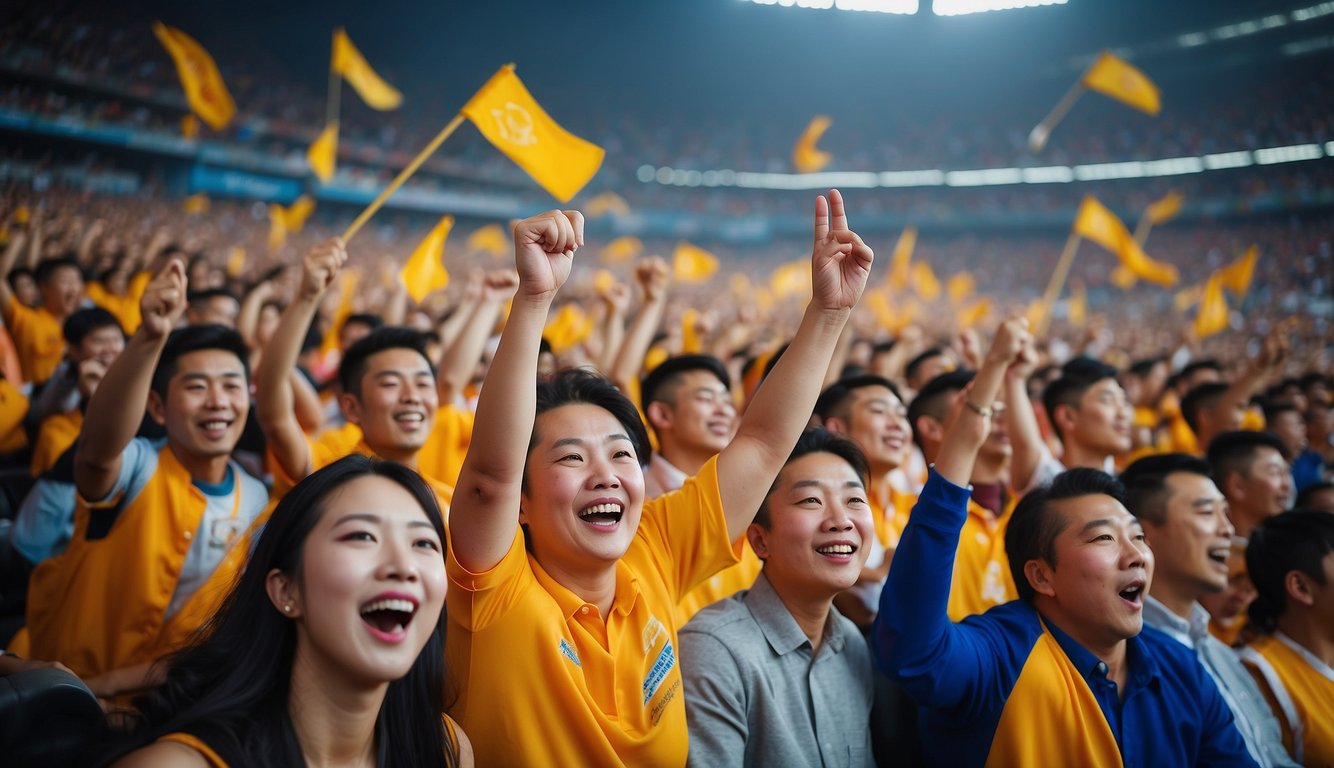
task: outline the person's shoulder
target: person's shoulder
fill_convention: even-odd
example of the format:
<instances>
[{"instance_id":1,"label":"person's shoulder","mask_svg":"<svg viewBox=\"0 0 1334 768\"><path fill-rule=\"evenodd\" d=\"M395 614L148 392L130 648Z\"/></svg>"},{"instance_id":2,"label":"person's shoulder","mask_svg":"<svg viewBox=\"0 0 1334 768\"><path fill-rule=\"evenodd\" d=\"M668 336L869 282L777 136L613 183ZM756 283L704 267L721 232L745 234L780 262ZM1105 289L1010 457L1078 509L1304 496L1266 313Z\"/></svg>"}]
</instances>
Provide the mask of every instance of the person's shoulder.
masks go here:
<instances>
[{"instance_id":1,"label":"person's shoulder","mask_svg":"<svg viewBox=\"0 0 1334 768\"><path fill-rule=\"evenodd\" d=\"M1146 623L1135 640L1141 645L1141 652L1145 658L1149 658L1162 674L1189 682L1207 675L1196 654L1195 650L1183 644L1163 631Z\"/></svg>"},{"instance_id":2,"label":"person's shoulder","mask_svg":"<svg viewBox=\"0 0 1334 768\"><path fill-rule=\"evenodd\" d=\"M749 633L756 626L744 602L748 590L742 590L734 595L724 598L701 609L680 630L681 635L695 633L725 639Z\"/></svg>"},{"instance_id":3,"label":"person's shoulder","mask_svg":"<svg viewBox=\"0 0 1334 768\"><path fill-rule=\"evenodd\" d=\"M204 754L190 746L176 741L159 741L127 754L112 765L112 768L210 768L211 764Z\"/></svg>"}]
</instances>

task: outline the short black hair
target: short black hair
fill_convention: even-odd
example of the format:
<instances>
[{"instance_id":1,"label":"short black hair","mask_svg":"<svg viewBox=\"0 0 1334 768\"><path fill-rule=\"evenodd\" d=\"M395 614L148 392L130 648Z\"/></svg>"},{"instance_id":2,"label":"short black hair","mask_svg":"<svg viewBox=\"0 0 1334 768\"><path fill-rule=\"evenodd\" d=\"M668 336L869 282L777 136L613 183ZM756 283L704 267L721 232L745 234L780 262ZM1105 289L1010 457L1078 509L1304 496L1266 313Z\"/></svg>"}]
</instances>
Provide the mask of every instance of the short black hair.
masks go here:
<instances>
[{"instance_id":1,"label":"short black hair","mask_svg":"<svg viewBox=\"0 0 1334 768\"><path fill-rule=\"evenodd\" d=\"M645 409L651 402L668 402L675 397L677 387L683 374L693 371L703 371L713 374L730 392L731 380L725 365L715 356L700 354L683 354L669 357L657 366L643 378L640 388L640 400Z\"/></svg>"},{"instance_id":2,"label":"short black hair","mask_svg":"<svg viewBox=\"0 0 1334 768\"><path fill-rule=\"evenodd\" d=\"M76 260L67 256L44 259L38 263L35 273L35 280L40 285L44 284L54 277L55 273L62 268L72 268L79 274L80 278L84 278L84 273L82 268Z\"/></svg>"},{"instance_id":3,"label":"short black hair","mask_svg":"<svg viewBox=\"0 0 1334 768\"><path fill-rule=\"evenodd\" d=\"M1191 362L1182 368L1178 375L1182 378L1186 378L1201 370L1211 370L1221 375L1223 371L1222 365L1216 359L1206 358Z\"/></svg>"},{"instance_id":4,"label":"short black hair","mask_svg":"<svg viewBox=\"0 0 1334 768\"><path fill-rule=\"evenodd\" d=\"M1283 413L1290 412L1298 414L1299 417L1302 416L1300 409L1290 401L1268 399L1262 402L1261 408L1267 425L1271 424L1274 419Z\"/></svg>"},{"instance_id":5,"label":"short black hair","mask_svg":"<svg viewBox=\"0 0 1334 768\"><path fill-rule=\"evenodd\" d=\"M1089 357L1076 357L1066 362L1062 367L1061 376L1047 385L1042 394L1043 404L1056 437L1063 440L1064 436L1055 417L1056 408L1061 405L1066 405L1077 409L1083 396L1088 390L1099 382L1110 378L1116 380L1117 370L1110 365Z\"/></svg>"},{"instance_id":6,"label":"short black hair","mask_svg":"<svg viewBox=\"0 0 1334 768\"><path fill-rule=\"evenodd\" d=\"M833 417L846 418L852 397L856 390L873 386L880 386L889 389L897 399L902 400L896 387L886 378L873 374L862 374L856 376L840 379L821 392L814 407L814 413L823 422Z\"/></svg>"},{"instance_id":7,"label":"short black hair","mask_svg":"<svg viewBox=\"0 0 1334 768\"><path fill-rule=\"evenodd\" d=\"M348 347L341 360L337 375L339 384L343 392L351 394L359 398L361 394L361 380L367 370L369 358L374 355L387 350L400 348L414 351L424 357L434 376L435 368L431 361L425 336L422 332L404 326L385 326L374 330Z\"/></svg>"},{"instance_id":8,"label":"short black hair","mask_svg":"<svg viewBox=\"0 0 1334 768\"><path fill-rule=\"evenodd\" d=\"M366 326L370 331L374 331L384 326L384 320L379 316L374 314L364 313L357 313L346 316L339 329L339 333L350 324L361 324Z\"/></svg>"},{"instance_id":9,"label":"short black hair","mask_svg":"<svg viewBox=\"0 0 1334 768\"><path fill-rule=\"evenodd\" d=\"M784 467L803 456L815 453L828 453L844 460L850 465L865 485L869 488L869 465L863 453L855 443L848 439L822 428L817 427L805 430L784 463ZM767 492L752 522L766 529L770 528L768 501L769 497L777 488L782 472L781 469Z\"/></svg>"},{"instance_id":10,"label":"short black hair","mask_svg":"<svg viewBox=\"0 0 1334 768\"><path fill-rule=\"evenodd\" d=\"M1322 481L1307 486L1298 494L1294 503L1294 508L1310 507L1316 495L1323 492L1334 490L1334 482Z\"/></svg>"},{"instance_id":11,"label":"short black hair","mask_svg":"<svg viewBox=\"0 0 1334 768\"><path fill-rule=\"evenodd\" d=\"M77 347L89 334L106 327L115 327L124 338L124 331L119 321L114 315L104 308L95 306L78 310L67 317L64 322L62 329L63 336L68 346Z\"/></svg>"},{"instance_id":12,"label":"short black hair","mask_svg":"<svg viewBox=\"0 0 1334 768\"><path fill-rule=\"evenodd\" d=\"M646 428L635 406L611 381L596 373L585 369L574 368L559 371L548 378L537 383L535 418L527 453L531 452L540 439L537 429L536 416L564 405L585 404L599 407L610 413L624 428L636 452L636 458L641 466L646 465L651 457L651 445ZM525 462L523 485L527 487L527 467Z\"/></svg>"},{"instance_id":13,"label":"short black hair","mask_svg":"<svg viewBox=\"0 0 1334 768\"><path fill-rule=\"evenodd\" d=\"M1240 430L1222 433L1213 439L1208 446L1206 456L1215 477L1221 486L1230 475L1248 473L1260 449L1268 446L1283 455L1286 447L1277 436L1271 433L1247 430Z\"/></svg>"},{"instance_id":14,"label":"short black hair","mask_svg":"<svg viewBox=\"0 0 1334 768\"><path fill-rule=\"evenodd\" d=\"M943 356L946 353L942 347L937 346L926 349L914 357L905 365L904 372L905 381L915 378L918 369L927 361L935 357Z\"/></svg>"},{"instance_id":15,"label":"short black hair","mask_svg":"<svg viewBox=\"0 0 1334 768\"><path fill-rule=\"evenodd\" d=\"M152 378L151 389L165 400L169 382L178 370L179 357L197 351L217 349L234 354L242 364L247 382L249 381L249 350L240 334L235 330L219 324L202 324L177 329L168 336Z\"/></svg>"},{"instance_id":16,"label":"short black hair","mask_svg":"<svg viewBox=\"0 0 1334 768\"><path fill-rule=\"evenodd\" d=\"M1150 374L1155 367L1166 362L1164 357L1159 356L1136 360L1129 366L1128 371L1131 375L1142 378Z\"/></svg>"},{"instance_id":17,"label":"short black hair","mask_svg":"<svg viewBox=\"0 0 1334 768\"><path fill-rule=\"evenodd\" d=\"M1272 632L1287 606L1288 599L1285 585L1286 575L1295 569L1324 586L1323 560L1334 548L1334 514L1313 509L1298 509L1265 519L1251 534L1246 551L1247 570L1258 594L1248 609L1251 624L1263 632Z\"/></svg>"},{"instance_id":18,"label":"short black hair","mask_svg":"<svg viewBox=\"0 0 1334 768\"><path fill-rule=\"evenodd\" d=\"M977 375L972 370L960 369L938 375L925 384L908 406L907 417L914 441L919 448L924 448L917 426L918 419L922 416L929 416L943 422L948 411L948 403L951 393L961 390Z\"/></svg>"},{"instance_id":19,"label":"short black hair","mask_svg":"<svg viewBox=\"0 0 1334 768\"><path fill-rule=\"evenodd\" d=\"M1187 473L1212 478L1210 464L1201 458L1182 453L1167 453L1148 456L1137 460L1127 467L1118 478L1125 488L1127 509L1138 518L1160 526L1166 522L1166 504L1169 496L1166 477L1175 473Z\"/></svg>"},{"instance_id":20,"label":"short black hair","mask_svg":"<svg viewBox=\"0 0 1334 768\"><path fill-rule=\"evenodd\" d=\"M237 301L236 297L225 288L210 288L197 291L191 291L188 295L188 304L192 307L200 306L216 298L225 298Z\"/></svg>"},{"instance_id":21,"label":"short black hair","mask_svg":"<svg viewBox=\"0 0 1334 768\"><path fill-rule=\"evenodd\" d=\"M1229 388L1228 384L1221 382L1206 382L1191 389L1182 398L1180 404L1180 411L1183 418L1192 431L1198 435L1199 419L1199 414L1204 410L1214 405Z\"/></svg>"},{"instance_id":22,"label":"short black hair","mask_svg":"<svg viewBox=\"0 0 1334 768\"><path fill-rule=\"evenodd\" d=\"M25 267L16 267L7 274L6 279L12 290L16 286L18 280L24 277L35 279L34 273L29 269Z\"/></svg>"},{"instance_id":23,"label":"short black hair","mask_svg":"<svg viewBox=\"0 0 1334 768\"><path fill-rule=\"evenodd\" d=\"M1050 484L1036 488L1025 495L1011 514L1011 519L1005 534L1005 548L1010 569L1019 597L1031 603L1036 593L1024 574L1025 564L1032 560L1041 559L1056 567L1055 540L1066 527L1066 521L1050 509L1051 503L1091 495L1108 495L1124 505L1125 499L1125 487L1113 477L1102 471L1088 468L1074 468L1057 475Z\"/></svg>"}]
</instances>

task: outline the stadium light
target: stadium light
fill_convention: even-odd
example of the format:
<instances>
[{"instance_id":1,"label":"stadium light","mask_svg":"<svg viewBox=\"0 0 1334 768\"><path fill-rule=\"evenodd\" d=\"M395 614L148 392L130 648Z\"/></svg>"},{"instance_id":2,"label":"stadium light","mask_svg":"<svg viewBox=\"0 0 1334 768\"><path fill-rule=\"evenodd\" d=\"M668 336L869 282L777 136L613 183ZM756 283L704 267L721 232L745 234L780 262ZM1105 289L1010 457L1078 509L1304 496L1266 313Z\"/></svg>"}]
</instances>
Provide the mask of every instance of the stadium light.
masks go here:
<instances>
[{"instance_id":1,"label":"stadium light","mask_svg":"<svg viewBox=\"0 0 1334 768\"><path fill-rule=\"evenodd\" d=\"M932 0L932 9L934 14L940 16L950 16L992 11L1051 5L1065 4L1068 0Z\"/></svg>"},{"instance_id":2,"label":"stadium light","mask_svg":"<svg viewBox=\"0 0 1334 768\"><path fill-rule=\"evenodd\" d=\"M796 7L816 9L832 9L850 11L864 11L911 15L916 14L919 8L919 0L749 0L749 2L764 5L777 5L783 7Z\"/></svg>"}]
</instances>

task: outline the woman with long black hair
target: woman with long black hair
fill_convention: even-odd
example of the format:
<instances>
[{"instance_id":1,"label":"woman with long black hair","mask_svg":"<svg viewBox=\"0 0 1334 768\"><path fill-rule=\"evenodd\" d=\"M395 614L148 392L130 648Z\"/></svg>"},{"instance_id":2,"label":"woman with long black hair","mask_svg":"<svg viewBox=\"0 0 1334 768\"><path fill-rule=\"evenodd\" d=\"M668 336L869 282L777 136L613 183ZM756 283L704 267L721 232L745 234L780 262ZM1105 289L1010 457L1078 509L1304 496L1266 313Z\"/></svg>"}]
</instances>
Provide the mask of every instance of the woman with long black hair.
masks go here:
<instances>
[{"instance_id":1,"label":"woman with long black hair","mask_svg":"<svg viewBox=\"0 0 1334 768\"><path fill-rule=\"evenodd\" d=\"M471 748L462 733L444 716L443 603L446 586L444 522L433 493L415 472L397 464L351 455L309 476L282 499L265 527L242 577L215 617L187 648L171 659L165 684L138 702L143 718L131 739L120 744L106 760L118 766L229 766L258 765L471 766Z\"/></svg>"}]
</instances>

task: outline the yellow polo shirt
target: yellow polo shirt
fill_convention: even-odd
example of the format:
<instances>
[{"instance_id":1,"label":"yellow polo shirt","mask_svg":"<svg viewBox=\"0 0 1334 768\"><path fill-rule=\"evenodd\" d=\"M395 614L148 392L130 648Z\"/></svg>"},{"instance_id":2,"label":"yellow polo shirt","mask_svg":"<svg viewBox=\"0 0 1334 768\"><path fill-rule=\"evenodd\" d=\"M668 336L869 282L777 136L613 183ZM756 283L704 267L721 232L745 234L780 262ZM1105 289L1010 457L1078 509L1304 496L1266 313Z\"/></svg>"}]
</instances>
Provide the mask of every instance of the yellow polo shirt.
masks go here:
<instances>
[{"instance_id":1,"label":"yellow polo shirt","mask_svg":"<svg viewBox=\"0 0 1334 768\"><path fill-rule=\"evenodd\" d=\"M42 383L49 379L64 355L66 345L63 337L62 322L43 307L29 308L12 299L3 315L12 333L25 379L34 383Z\"/></svg>"},{"instance_id":2,"label":"yellow polo shirt","mask_svg":"<svg viewBox=\"0 0 1334 768\"><path fill-rule=\"evenodd\" d=\"M680 489L646 502L634 540L616 566L616 589L609 617L553 579L525 549L522 531L517 525L511 548L497 565L485 573L473 574L460 567L451 548L447 556L448 594L447 669L459 698L450 713L472 740L478 766L685 765L688 743L674 610L681 596L695 585L737 560L729 541L719 493L715 457Z\"/></svg>"},{"instance_id":3,"label":"yellow polo shirt","mask_svg":"<svg viewBox=\"0 0 1334 768\"><path fill-rule=\"evenodd\" d=\"M1017 499L1012 497L1007 503L1000 518L970 498L967 516L959 538L947 611L950 620L957 622L968 616L982 613L992 607L1017 598L1017 592L1009 566L1004 545L1005 534Z\"/></svg>"},{"instance_id":4,"label":"yellow polo shirt","mask_svg":"<svg viewBox=\"0 0 1334 768\"><path fill-rule=\"evenodd\" d=\"M455 485L471 440L475 415L469 410L452 406L441 405L437 410L432 431L418 454L418 465L423 473L451 485Z\"/></svg>"},{"instance_id":5,"label":"yellow polo shirt","mask_svg":"<svg viewBox=\"0 0 1334 768\"><path fill-rule=\"evenodd\" d=\"M51 415L42 421L38 431L35 445L32 452L31 475L36 478L53 467L58 459L73 445L81 431L84 415L81 410L76 409L71 411Z\"/></svg>"}]
</instances>

